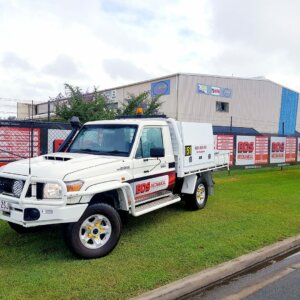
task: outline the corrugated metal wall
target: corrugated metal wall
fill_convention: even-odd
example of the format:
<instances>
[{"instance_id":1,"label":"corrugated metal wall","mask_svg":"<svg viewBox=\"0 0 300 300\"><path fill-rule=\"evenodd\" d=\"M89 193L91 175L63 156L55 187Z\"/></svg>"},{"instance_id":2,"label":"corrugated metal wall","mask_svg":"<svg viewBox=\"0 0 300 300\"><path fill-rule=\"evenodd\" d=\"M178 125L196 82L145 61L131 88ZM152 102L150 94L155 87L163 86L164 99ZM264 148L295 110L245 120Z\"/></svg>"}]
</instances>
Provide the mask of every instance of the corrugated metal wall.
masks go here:
<instances>
[{"instance_id":1,"label":"corrugated metal wall","mask_svg":"<svg viewBox=\"0 0 300 300\"><path fill-rule=\"evenodd\" d=\"M280 118L279 127L279 134L286 134L290 135L295 133L297 116L298 106L298 100L299 94L295 92L285 88L282 89L281 106Z\"/></svg>"},{"instance_id":2,"label":"corrugated metal wall","mask_svg":"<svg viewBox=\"0 0 300 300\"><path fill-rule=\"evenodd\" d=\"M198 75L187 75L181 74L179 80L179 97L178 116L179 120L210 122L217 125L229 126L231 117L233 121L233 126L246 127L252 127L261 132L273 133L277 133L280 113L281 99L281 93L282 87L268 80L243 79L237 78L208 76ZM214 96L197 92L197 84L199 84L229 89L231 92L231 97ZM216 112L216 101L229 103L229 112Z\"/></svg>"},{"instance_id":3,"label":"corrugated metal wall","mask_svg":"<svg viewBox=\"0 0 300 300\"><path fill-rule=\"evenodd\" d=\"M116 99L118 103L123 103L124 101L128 96L128 94L132 93L136 95L137 95L142 92L149 91L151 90L151 83L156 82L158 82L162 80L170 80L170 94L168 95L162 95L160 99L163 103L161 109L161 111L165 113L170 117L174 118L176 117L177 105L177 96L176 87L177 77L175 76L171 76L165 78L137 84L118 88L116 90Z\"/></svg>"},{"instance_id":4,"label":"corrugated metal wall","mask_svg":"<svg viewBox=\"0 0 300 300\"><path fill-rule=\"evenodd\" d=\"M232 123L233 127L250 127L262 133L272 133L277 134L279 129L282 98L283 92L283 87L271 81L263 79L247 79L232 77L227 77L191 74L176 74L168 77L164 77L149 81L121 87L115 89L115 101L119 103L123 103L129 93L138 94L142 92L151 90L151 84L161 81L169 81L170 94L161 96L162 106L160 110L170 117L185 121L209 122L215 125L230 126L232 117ZM300 107L298 107L298 115L295 111L295 106L294 104L293 123L297 130L300 131ZM230 104L228 112L218 112L216 109L216 102L222 102ZM205 92L199 93L198 84L207 89L206 94ZM214 87L220 90L220 94L212 95ZM289 112L284 119L288 122ZM299 94L292 91L289 92L297 94ZM227 94L223 93L226 89Z\"/></svg>"}]
</instances>

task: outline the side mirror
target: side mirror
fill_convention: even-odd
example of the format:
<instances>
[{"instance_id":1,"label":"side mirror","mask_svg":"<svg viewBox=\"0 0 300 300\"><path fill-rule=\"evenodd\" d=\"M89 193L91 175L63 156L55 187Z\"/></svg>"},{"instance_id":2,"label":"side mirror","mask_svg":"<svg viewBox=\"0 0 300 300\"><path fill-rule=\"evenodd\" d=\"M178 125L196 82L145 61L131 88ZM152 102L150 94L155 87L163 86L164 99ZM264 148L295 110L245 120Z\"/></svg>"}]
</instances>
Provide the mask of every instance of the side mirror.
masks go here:
<instances>
[{"instance_id":1,"label":"side mirror","mask_svg":"<svg viewBox=\"0 0 300 300\"><path fill-rule=\"evenodd\" d=\"M164 157L165 155L165 149L163 148L151 148L150 151L150 157L156 158L160 157Z\"/></svg>"}]
</instances>

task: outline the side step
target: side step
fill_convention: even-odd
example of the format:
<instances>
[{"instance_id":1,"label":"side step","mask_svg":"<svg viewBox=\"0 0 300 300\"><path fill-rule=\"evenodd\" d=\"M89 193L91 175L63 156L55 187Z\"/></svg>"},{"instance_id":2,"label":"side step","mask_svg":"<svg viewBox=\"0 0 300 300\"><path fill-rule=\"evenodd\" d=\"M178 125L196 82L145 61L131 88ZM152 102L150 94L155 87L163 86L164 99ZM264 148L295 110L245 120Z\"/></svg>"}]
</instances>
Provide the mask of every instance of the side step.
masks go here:
<instances>
[{"instance_id":1,"label":"side step","mask_svg":"<svg viewBox=\"0 0 300 300\"><path fill-rule=\"evenodd\" d=\"M161 208L172 204L177 202L181 201L181 200L180 196L172 194L173 195L171 195L167 197L161 198L157 200L140 205L134 208L132 206L131 210L131 214L136 217L150 212Z\"/></svg>"}]
</instances>

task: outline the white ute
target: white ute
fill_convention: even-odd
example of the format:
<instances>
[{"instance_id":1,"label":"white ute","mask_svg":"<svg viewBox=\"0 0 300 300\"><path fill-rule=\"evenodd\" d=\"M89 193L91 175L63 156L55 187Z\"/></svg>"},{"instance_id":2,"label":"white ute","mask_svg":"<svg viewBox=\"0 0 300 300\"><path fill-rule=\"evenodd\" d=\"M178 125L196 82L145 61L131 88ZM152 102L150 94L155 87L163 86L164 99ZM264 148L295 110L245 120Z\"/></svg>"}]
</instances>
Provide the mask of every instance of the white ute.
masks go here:
<instances>
[{"instance_id":1,"label":"white ute","mask_svg":"<svg viewBox=\"0 0 300 300\"><path fill-rule=\"evenodd\" d=\"M184 200L191 209L201 209L205 207L208 195L213 193L212 170L228 167L230 154L226 151L222 153L214 151L214 140L211 124L201 123L179 122L173 119L159 118L146 118L118 119L111 121L98 121L85 123L79 131L66 141L64 151L10 163L0 169L0 219L7 221L14 230L23 232L34 226L54 224L63 224L64 234L67 244L74 253L83 258L95 258L107 255L117 244L120 237L122 225L121 219L128 214L137 217L166 206Z\"/></svg>"}]
</instances>

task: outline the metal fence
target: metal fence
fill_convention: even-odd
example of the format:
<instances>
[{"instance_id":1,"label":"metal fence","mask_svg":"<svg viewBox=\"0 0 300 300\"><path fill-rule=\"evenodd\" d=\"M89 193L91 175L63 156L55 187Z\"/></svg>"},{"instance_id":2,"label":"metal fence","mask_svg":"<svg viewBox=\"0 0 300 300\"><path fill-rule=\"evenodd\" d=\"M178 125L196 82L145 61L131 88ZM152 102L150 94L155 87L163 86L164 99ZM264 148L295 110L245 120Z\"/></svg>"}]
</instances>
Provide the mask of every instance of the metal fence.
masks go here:
<instances>
[{"instance_id":1,"label":"metal fence","mask_svg":"<svg viewBox=\"0 0 300 300\"><path fill-rule=\"evenodd\" d=\"M277 166L282 167L282 166L298 164L300 163L300 137L294 136L279 136L254 134L250 135L241 134L215 133L214 136L214 145L216 150L226 150L230 151L230 166L238 168L260 168L266 166Z\"/></svg>"},{"instance_id":2,"label":"metal fence","mask_svg":"<svg viewBox=\"0 0 300 300\"><path fill-rule=\"evenodd\" d=\"M294 136L284 136L262 135L254 131L246 131L246 128L230 128L230 132L224 132L225 128L214 126L214 142L216 150L230 150L230 163L231 167L254 168L259 168L265 166L282 166L300 163L300 137ZM20 159L56 152L61 144L71 131L71 124L62 123L35 121L16 121L0 120L0 165Z\"/></svg>"},{"instance_id":3,"label":"metal fence","mask_svg":"<svg viewBox=\"0 0 300 300\"><path fill-rule=\"evenodd\" d=\"M70 124L49 122L29 121L14 121L0 120L0 166L16 160L24 158L33 157L40 155L57 151L58 147L70 132L71 128Z\"/></svg>"}]
</instances>

